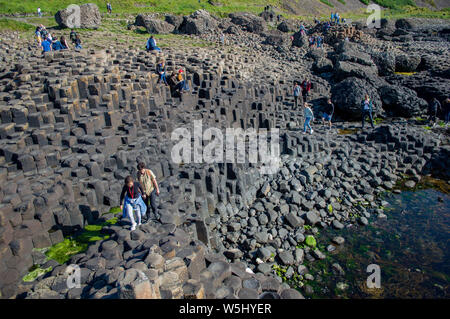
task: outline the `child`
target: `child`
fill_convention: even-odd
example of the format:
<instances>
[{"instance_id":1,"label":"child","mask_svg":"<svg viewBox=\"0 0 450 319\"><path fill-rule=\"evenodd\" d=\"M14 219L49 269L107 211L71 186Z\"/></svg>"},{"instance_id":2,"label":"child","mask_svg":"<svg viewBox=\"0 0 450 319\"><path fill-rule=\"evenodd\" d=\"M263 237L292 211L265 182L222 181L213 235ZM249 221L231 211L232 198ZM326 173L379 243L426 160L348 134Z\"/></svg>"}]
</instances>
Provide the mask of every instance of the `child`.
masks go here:
<instances>
[{"instance_id":1,"label":"child","mask_svg":"<svg viewBox=\"0 0 450 319\"><path fill-rule=\"evenodd\" d=\"M76 35L75 44L75 49L82 49L81 42L81 40L78 34Z\"/></svg>"},{"instance_id":2,"label":"child","mask_svg":"<svg viewBox=\"0 0 450 319\"><path fill-rule=\"evenodd\" d=\"M144 192L141 186L138 182L134 182L132 176L127 176L120 196L120 207L123 212L123 217L128 216L132 224L131 231L133 231L136 229L136 225L142 225L141 224L141 217L145 216L147 208L141 196ZM136 211L137 219L137 224L136 223L134 217L134 211Z\"/></svg>"},{"instance_id":3,"label":"child","mask_svg":"<svg viewBox=\"0 0 450 319\"><path fill-rule=\"evenodd\" d=\"M304 115L305 117L304 130L303 134L306 134L306 128L308 127L310 130L310 134L313 134L313 130L310 124L310 122L314 120L314 117L312 109L310 107L309 103L304 102Z\"/></svg>"}]
</instances>

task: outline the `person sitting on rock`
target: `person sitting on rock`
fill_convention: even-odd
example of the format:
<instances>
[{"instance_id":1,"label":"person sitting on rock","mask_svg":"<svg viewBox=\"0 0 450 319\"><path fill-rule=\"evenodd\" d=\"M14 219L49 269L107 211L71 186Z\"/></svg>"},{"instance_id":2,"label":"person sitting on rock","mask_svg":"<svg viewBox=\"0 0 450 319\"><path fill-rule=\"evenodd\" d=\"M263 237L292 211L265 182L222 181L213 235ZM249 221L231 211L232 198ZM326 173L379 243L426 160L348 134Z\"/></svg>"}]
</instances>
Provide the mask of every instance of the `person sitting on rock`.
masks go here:
<instances>
[{"instance_id":1,"label":"person sitting on rock","mask_svg":"<svg viewBox=\"0 0 450 319\"><path fill-rule=\"evenodd\" d=\"M158 218L157 200L156 200L160 193L159 187L155 175L150 169L146 169L144 162L139 162L137 168L138 172L137 174L139 183L140 183L144 191L142 196L148 208L150 206L156 221ZM150 212L149 212L147 220L150 220Z\"/></svg>"},{"instance_id":2,"label":"person sitting on rock","mask_svg":"<svg viewBox=\"0 0 450 319\"><path fill-rule=\"evenodd\" d=\"M47 39L47 38L49 34L45 27L42 24L40 25L41 29L40 33L41 35L41 39L43 40Z\"/></svg>"},{"instance_id":3,"label":"person sitting on rock","mask_svg":"<svg viewBox=\"0 0 450 319\"><path fill-rule=\"evenodd\" d=\"M323 125L325 125L325 121L327 121L329 125L329 129L333 128L332 127L332 122L331 122L333 114L334 114L334 105L332 102L331 98L329 98L325 107L322 119L323 121Z\"/></svg>"},{"instance_id":4,"label":"person sitting on rock","mask_svg":"<svg viewBox=\"0 0 450 319\"><path fill-rule=\"evenodd\" d=\"M185 89L186 89L185 84L186 83L183 75L183 71L181 68L175 75L175 84L176 82L175 90L177 90L181 95Z\"/></svg>"},{"instance_id":5,"label":"person sitting on rock","mask_svg":"<svg viewBox=\"0 0 450 319\"><path fill-rule=\"evenodd\" d=\"M304 105L304 118L305 116L304 129L303 134L306 134L307 128L307 126L310 130L310 134L313 134L313 130L310 124L314 119L314 115L309 103L305 102Z\"/></svg>"},{"instance_id":6,"label":"person sitting on rock","mask_svg":"<svg viewBox=\"0 0 450 319\"><path fill-rule=\"evenodd\" d=\"M158 46L157 48L156 39L155 41L153 34L148 40L146 46L147 51L156 51L160 52L161 50Z\"/></svg>"},{"instance_id":7,"label":"person sitting on rock","mask_svg":"<svg viewBox=\"0 0 450 319\"><path fill-rule=\"evenodd\" d=\"M41 45L43 49L43 53L47 52L51 52L52 50L52 44L51 39L50 41L47 37L45 40L41 42Z\"/></svg>"},{"instance_id":8,"label":"person sitting on rock","mask_svg":"<svg viewBox=\"0 0 450 319\"><path fill-rule=\"evenodd\" d=\"M323 27L323 31L326 35L327 34L329 30L331 27L331 26L330 22L326 22Z\"/></svg>"},{"instance_id":9,"label":"person sitting on rock","mask_svg":"<svg viewBox=\"0 0 450 319\"><path fill-rule=\"evenodd\" d=\"M306 78L301 84L302 92L303 102L306 102L310 91L312 86L311 82Z\"/></svg>"},{"instance_id":10,"label":"person sitting on rock","mask_svg":"<svg viewBox=\"0 0 450 319\"><path fill-rule=\"evenodd\" d=\"M166 77L166 69L165 60L163 59L162 58L160 62L157 66L156 71L159 77L157 83L159 84L162 80L165 85L169 85L168 84Z\"/></svg>"},{"instance_id":11,"label":"person sitting on rock","mask_svg":"<svg viewBox=\"0 0 450 319\"><path fill-rule=\"evenodd\" d=\"M298 99L300 95L301 89L301 88L298 82L296 81L294 81L294 86L293 90L294 102L295 109L297 109L298 105Z\"/></svg>"},{"instance_id":12,"label":"person sitting on rock","mask_svg":"<svg viewBox=\"0 0 450 319\"><path fill-rule=\"evenodd\" d=\"M60 41L56 40L58 39L56 37L54 41L52 41L52 50L54 51L58 51L63 49L63 47Z\"/></svg>"},{"instance_id":13,"label":"person sitting on rock","mask_svg":"<svg viewBox=\"0 0 450 319\"><path fill-rule=\"evenodd\" d=\"M64 36L61 36L60 41L63 50L66 50L70 48L66 39Z\"/></svg>"},{"instance_id":14,"label":"person sitting on rock","mask_svg":"<svg viewBox=\"0 0 450 319\"><path fill-rule=\"evenodd\" d=\"M362 129L364 129L365 119L368 115L369 116L372 128L374 128L374 126L372 114L372 109L373 105L372 101L367 94L366 94L364 99L361 104L362 106Z\"/></svg>"},{"instance_id":15,"label":"person sitting on rock","mask_svg":"<svg viewBox=\"0 0 450 319\"><path fill-rule=\"evenodd\" d=\"M75 49L79 50L82 49L81 42L81 40L78 34L76 35L75 44Z\"/></svg>"},{"instance_id":16,"label":"person sitting on rock","mask_svg":"<svg viewBox=\"0 0 450 319\"><path fill-rule=\"evenodd\" d=\"M145 216L147 208L142 198L142 194L145 194L141 186L138 182L134 182L132 176L128 176L125 178L125 182L121 192L120 199L120 208L123 213L123 217L129 217L131 224L131 231L134 231L136 229L136 225L141 225L141 217ZM135 222L134 213L136 211L137 223Z\"/></svg>"},{"instance_id":17,"label":"person sitting on rock","mask_svg":"<svg viewBox=\"0 0 450 319\"><path fill-rule=\"evenodd\" d=\"M428 119L432 124L433 128L435 125L435 124L439 110L441 109L441 105L439 101L435 98L433 98L430 102L428 107L429 119Z\"/></svg>"}]
</instances>

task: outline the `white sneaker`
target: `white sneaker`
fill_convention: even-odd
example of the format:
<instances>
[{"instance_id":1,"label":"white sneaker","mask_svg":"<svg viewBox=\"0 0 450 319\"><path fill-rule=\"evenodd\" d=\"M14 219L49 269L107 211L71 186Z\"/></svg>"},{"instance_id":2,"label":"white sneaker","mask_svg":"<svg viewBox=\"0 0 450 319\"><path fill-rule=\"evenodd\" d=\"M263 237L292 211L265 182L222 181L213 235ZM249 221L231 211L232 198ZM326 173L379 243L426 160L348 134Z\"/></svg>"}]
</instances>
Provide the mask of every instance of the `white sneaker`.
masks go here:
<instances>
[{"instance_id":1,"label":"white sneaker","mask_svg":"<svg viewBox=\"0 0 450 319\"><path fill-rule=\"evenodd\" d=\"M312 135L314 131L313 132L312 128L310 134Z\"/></svg>"},{"instance_id":2,"label":"white sneaker","mask_svg":"<svg viewBox=\"0 0 450 319\"><path fill-rule=\"evenodd\" d=\"M305 130L303 133L302 131L302 134L306 134Z\"/></svg>"},{"instance_id":3,"label":"white sneaker","mask_svg":"<svg viewBox=\"0 0 450 319\"><path fill-rule=\"evenodd\" d=\"M142 224L140 220L137 225L140 226Z\"/></svg>"},{"instance_id":4,"label":"white sneaker","mask_svg":"<svg viewBox=\"0 0 450 319\"><path fill-rule=\"evenodd\" d=\"M134 231L136 228L136 223L134 223L133 225L132 223L131 231Z\"/></svg>"}]
</instances>

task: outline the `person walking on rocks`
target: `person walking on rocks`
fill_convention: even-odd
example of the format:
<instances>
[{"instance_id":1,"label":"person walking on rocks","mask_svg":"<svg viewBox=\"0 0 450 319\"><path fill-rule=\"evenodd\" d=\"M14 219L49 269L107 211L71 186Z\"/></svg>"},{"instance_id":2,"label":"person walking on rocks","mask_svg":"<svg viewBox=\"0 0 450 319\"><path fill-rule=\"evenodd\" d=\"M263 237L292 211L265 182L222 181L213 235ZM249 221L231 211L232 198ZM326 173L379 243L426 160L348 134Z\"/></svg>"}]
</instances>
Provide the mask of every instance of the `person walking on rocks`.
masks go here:
<instances>
[{"instance_id":1,"label":"person walking on rocks","mask_svg":"<svg viewBox=\"0 0 450 319\"><path fill-rule=\"evenodd\" d=\"M41 8L39 6L37 9L37 13L39 17L43 17L42 16Z\"/></svg>"},{"instance_id":2,"label":"person walking on rocks","mask_svg":"<svg viewBox=\"0 0 450 319\"><path fill-rule=\"evenodd\" d=\"M305 102L304 105L304 117L305 115L304 129L303 134L306 134L307 128L307 126L310 130L310 134L313 134L313 130L310 124L314 119L314 115L309 103Z\"/></svg>"},{"instance_id":3,"label":"person walking on rocks","mask_svg":"<svg viewBox=\"0 0 450 319\"><path fill-rule=\"evenodd\" d=\"M443 108L445 120L445 124L448 125L450 121L450 98L447 98L443 103Z\"/></svg>"},{"instance_id":4,"label":"person walking on rocks","mask_svg":"<svg viewBox=\"0 0 450 319\"><path fill-rule=\"evenodd\" d=\"M324 113L322 118L323 122L323 125L325 125L325 121L327 121L329 125L329 129L333 128L332 127L332 122L331 122L333 114L334 114L334 105L331 100L331 98L329 98L325 107Z\"/></svg>"},{"instance_id":5,"label":"person walking on rocks","mask_svg":"<svg viewBox=\"0 0 450 319\"><path fill-rule=\"evenodd\" d=\"M110 3L108 1L107 6L108 15L109 14L113 13L112 12L112 7Z\"/></svg>"},{"instance_id":6,"label":"person walking on rocks","mask_svg":"<svg viewBox=\"0 0 450 319\"><path fill-rule=\"evenodd\" d=\"M39 46L41 46L42 39L41 36L41 27L39 26L37 26L35 30L35 34L36 40Z\"/></svg>"},{"instance_id":7,"label":"person walking on rocks","mask_svg":"<svg viewBox=\"0 0 450 319\"><path fill-rule=\"evenodd\" d=\"M323 39L320 35L318 36L316 42L317 40L317 48L321 48L322 47Z\"/></svg>"},{"instance_id":8,"label":"person walking on rocks","mask_svg":"<svg viewBox=\"0 0 450 319\"><path fill-rule=\"evenodd\" d=\"M431 121L434 128L435 124L439 110L441 109L441 105L439 101L435 98L434 98L430 101L428 110L429 114L429 121Z\"/></svg>"},{"instance_id":9,"label":"person walking on rocks","mask_svg":"<svg viewBox=\"0 0 450 319\"><path fill-rule=\"evenodd\" d=\"M307 99L312 86L310 81L308 80L310 79L305 79L302 83L301 85L302 91L303 102L307 102Z\"/></svg>"},{"instance_id":10,"label":"person walking on rocks","mask_svg":"<svg viewBox=\"0 0 450 319\"><path fill-rule=\"evenodd\" d=\"M69 37L73 44L75 45L77 36L77 34L74 29L71 29L71 31Z\"/></svg>"},{"instance_id":11,"label":"person walking on rocks","mask_svg":"<svg viewBox=\"0 0 450 319\"><path fill-rule=\"evenodd\" d=\"M149 169L145 168L145 164L143 162L139 162L137 167L138 171L137 176L138 174L138 182L142 185L143 191L143 197L145 204L146 202L147 207L151 207L155 221L158 217L157 200L156 200L160 193L159 187L156 178L155 174ZM147 220L150 220L150 212L149 212Z\"/></svg>"},{"instance_id":12,"label":"person walking on rocks","mask_svg":"<svg viewBox=\"0 0 450 319\"><path fill-rule=\"evenodd\" d=\"M364 129L365 119L368 115L369 117L372 128L374 128L374 126L372 114L372 109L373 105L372 101L366 93L365 98L362 102L362 129Z\"/></svg>"},{"instance_id":13,"label":"person walking on rocks","mask_svg":"<svg viewBox=\"0 0 450 319\"><path fill-rule=\"evenodd\" d=\"M169 85L168 84L166 77L166 69L165 60L163 59L162 58L160 62L157 66L157 70L156 70L159 77L157 83L159 84L162 80L165 85Z\"/></svg>"},{"instance_id":14,"label":"person walking on rocks","mask_svg":"<svg viewBox=\"0 0 450 319\"><path fill-rule=\"evenodd\" d=\"M293 95L294 97L294 106L296 110L298 107L298 100L300 96L301 88L298 82L296 81L294 81Z\"/></svg>"},{"instance_id":15,"label":"person walking on rocks","mask_svg":"<svg viewBox=\"0 0 450 319\"><path fill-rule=\"evenodd\" d=\"M132 176L128 176L125 178L125 182L121 192L120 199L120 208L123 213L123 217L129 217L131 224L131 231L135 230L137 225L141 225L141 219L146 213L147 207L142 199L142 195L144 192L141 186L138 182L134 182ZM136 216L137 224L134 217L134 212L136 212Z\"/></svg>"}]
</instances>

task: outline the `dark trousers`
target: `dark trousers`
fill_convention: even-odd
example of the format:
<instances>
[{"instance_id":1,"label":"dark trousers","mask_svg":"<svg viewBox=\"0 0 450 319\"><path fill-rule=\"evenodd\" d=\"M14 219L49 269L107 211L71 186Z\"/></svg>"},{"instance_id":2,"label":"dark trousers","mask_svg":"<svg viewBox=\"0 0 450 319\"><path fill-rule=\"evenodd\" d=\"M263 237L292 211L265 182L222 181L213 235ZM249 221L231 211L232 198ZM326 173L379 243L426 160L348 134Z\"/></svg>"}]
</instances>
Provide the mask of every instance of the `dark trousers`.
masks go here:
<instances>
[{"instance_id":1,"label":"dark trousers","mask_svg":"<svg viewBox=\"0 0 450 319\"><path fill-rule=\"evenodd\" d=\"M373 129L374 127L372 113L372 112L368 110L364 110L362 114L362 129L363 127L364 129L365 119L368 115L370 119L370 122Z\"/></svg>"},{"instance_id":2,"label":"dark trousers","mask_svg":"<svg viewBox=\"0 0 450 319\"><path fill-rule=\"evenodd\" d=\"M307 98L309 94L309 92L305 90L303 91L302 92L303 102L307 102Z\"/></svg>"},{"instance_id":3,"label":"dark trousers","mask_svg":"<svg viewBox=\"0 0 450 319\"><path fill-rule=\"evenodd\" d=\"M153 213L153 218L156 219L160 218L159 217L157 205L157 199L156 190L153 190L151 194L146 196L145 203L147 205L147 209L148 215L147 213L147 218L152 218L152 215ZM150 211L150 207L152 211L152 213L151 215Z\"/></svg>"},{"instance_id":4,"label":"dark trousers","mask_svg":"<svg viewBox=\"0 0 450 319\"><path fill-rule=\"evenodd\" d=\"M298 100L299 96L294 96L294 105L296 109L298 106Z\"/></svg>"}]
</instances>

